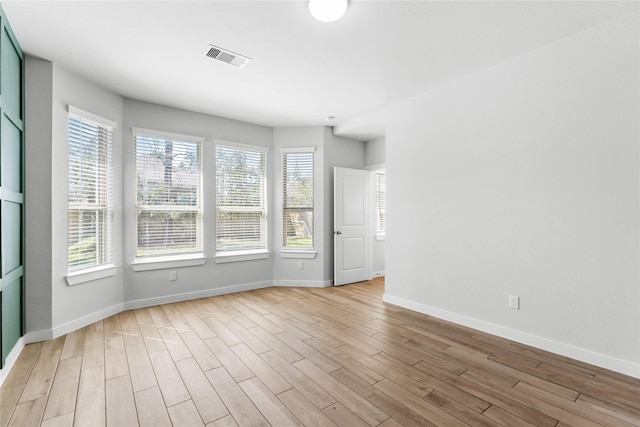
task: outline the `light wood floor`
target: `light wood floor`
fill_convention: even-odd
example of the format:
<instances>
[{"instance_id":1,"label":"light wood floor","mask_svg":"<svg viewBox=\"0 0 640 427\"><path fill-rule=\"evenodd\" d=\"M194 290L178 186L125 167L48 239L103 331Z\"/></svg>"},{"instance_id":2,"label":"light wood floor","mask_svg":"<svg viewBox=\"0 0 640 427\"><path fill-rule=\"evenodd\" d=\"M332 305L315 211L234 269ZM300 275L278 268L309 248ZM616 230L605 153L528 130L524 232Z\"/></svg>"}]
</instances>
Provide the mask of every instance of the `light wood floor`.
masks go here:
<instances>
[{"instance_id":1,"label":"light wood floor","mask_svg":"<svg viewBox=\"0 0 640 427\"><path fill-rule=\"evenodd\" d=\"M342 287L318 289L272 288L183 302L124 312L59 338L26 346L0 391L0 425L39 426L133 426L138 425L279 426L421 426L494 425L517 426L596 426L640 425L640 380L595 367L382 303L382 279Z\"/></svg>"}]
</instances>

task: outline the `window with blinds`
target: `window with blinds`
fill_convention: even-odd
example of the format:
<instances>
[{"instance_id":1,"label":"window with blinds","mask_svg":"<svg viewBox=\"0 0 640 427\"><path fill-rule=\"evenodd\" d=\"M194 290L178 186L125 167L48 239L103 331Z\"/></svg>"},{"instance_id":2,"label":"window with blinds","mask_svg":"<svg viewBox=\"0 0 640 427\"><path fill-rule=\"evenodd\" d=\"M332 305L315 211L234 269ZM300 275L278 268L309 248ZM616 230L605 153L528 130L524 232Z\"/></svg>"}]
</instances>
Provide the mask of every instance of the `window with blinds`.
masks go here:
<instances>
[{"instance_id":1,"label":"window with blinds","mask_svg":"<svg viewBox=\"0 0 640 427\"><path fill-rule=\"evenodd\" d=\"M134 128L137 198L136 202L137 240L136 257L166 256L203 252L202 236L201 153L202 139Z\"/></svg>"},{"instance_id":2,"label":"window with blinds","mask_svg":"<svg viewBox=\"0 0 640 427\"><path fill-rule=\"evenodd\" d=\"M385 233L385 186L386 174L384 170L376 171L376 195L375 193L376 201L376 233Z\"/></svg>"},{"instance_id":3,"label":"window with blinds","mask_svg":"<svg viewBox=\"0 0 640 427\"><path fill-rule=\"evenodd\" d=\"M282 161L283 167L283 249L308 249L313 248L314 214L314 151L304 152L284 152Z\"/></svg>"},{"instance_id":4,"label":"window with blinds","mask_svg":"<svg viewBox=\"0 0 640 427\"><path fill-rule=\"evenodd\" d=\"M216 252L248 250L267 250L266 182L267 163L266 148L245 146L216 144Z\"/></svg>"},{"instance_id":5,"label":"window with blinds","mask_svg":"<svg viewBox=\"0 0 640 427\"><path fill-rule=\"evenodd\" d=\"M70 106L68 118L68 272L75 272L94 267L111 264L113 260L112 232L113 194L112 135L115 124L111 122Z\"/></svg>"}]
</instances>

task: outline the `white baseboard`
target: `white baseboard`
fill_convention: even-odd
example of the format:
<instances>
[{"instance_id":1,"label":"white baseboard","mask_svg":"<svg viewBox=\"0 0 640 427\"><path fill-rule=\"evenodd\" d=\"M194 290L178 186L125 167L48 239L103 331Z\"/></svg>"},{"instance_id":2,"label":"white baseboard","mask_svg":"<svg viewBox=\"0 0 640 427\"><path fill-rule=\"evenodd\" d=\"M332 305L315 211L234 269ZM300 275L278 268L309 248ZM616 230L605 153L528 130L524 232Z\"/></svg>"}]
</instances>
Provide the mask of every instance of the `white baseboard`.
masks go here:
<instances>
[{"instance_id":1,"label":"white baseboard","mask_svg":"<svg viewBox=\"0 0 640 427\"><path fill-rule=\"evenodd\" d=\"M48 330L43 330L28 332L24 335L25 343L28 344L48 340L53 338L53 329L46 329Z\"/></svg>"},{"instance_id":2,"label":"white baseboard","mask_svg":"<svg viewBox=\"0 0 640 427\"><path fill-rule=\"evenodd\" d=\"M297 280L273 280L273 286L284 287L319 287L317 288L325 287L329 287L333 285L333 280L319 281Z\"/></svg>"},{"instance_id":3,"label":"white baseboard","mask_svg":"<svg viewBox=\"0 0 640 427\"><path fill-rule=\"evenodd\" d=\"M51 329L45 330L27 332L24 337L27 344L30 343L42 341L58 337L106 318L123 311L123 304L116 304L116 305L106 308L66 323L55 327Z\"/></svg>"},{"instance_id":4,"label":"white baseboard","mask_svg":"<svg viewBox=\"0 0 640 427\"><path fill-rule=\"evenodd\" d=\"M12 368L25 345L24 337L20 337L7 357L5 361L5 365L0 371L0 386L1 386Z\"/></svg>"},{"instance_id":5,"label":"white baseboard","mask_svg":"<svg viewBox=\"0 0 640 427\"><path fill-rule=\"evenodd\" d=\"M106 308L83 317L53 328L53 338L58 337L96 322L121 312L123 311L123 304L116 304L116 305Z\"/></svg>"},{"instance_id":6,"label":"white baseboard","mask_svg":"<svg viewBox=\"0 0 640 427\"><path fill-rule=\"evenodd\" d=\"M630 376L640 378L640 363L635 363L623 360L617 358L559 342L488 322L444 310L387 294L383 294L383 301L392 304L435 317L452 322L537 348L548 351Z\"/></svg>"},{"instance_id":7,"label":"white baseboard","mask_svg":"<svg viewBox=\"0 0 640 427\"><path fill-rule=\"evenodd\" d=\"M175 294L159 297L129 301L124 303L124 310L139 308L182 301L213 296L264 288L273 286L271 281L264 281L239 285L235 285L219 288L208 289L204 290L185 293Z\"/></svg>"}]
</instances>

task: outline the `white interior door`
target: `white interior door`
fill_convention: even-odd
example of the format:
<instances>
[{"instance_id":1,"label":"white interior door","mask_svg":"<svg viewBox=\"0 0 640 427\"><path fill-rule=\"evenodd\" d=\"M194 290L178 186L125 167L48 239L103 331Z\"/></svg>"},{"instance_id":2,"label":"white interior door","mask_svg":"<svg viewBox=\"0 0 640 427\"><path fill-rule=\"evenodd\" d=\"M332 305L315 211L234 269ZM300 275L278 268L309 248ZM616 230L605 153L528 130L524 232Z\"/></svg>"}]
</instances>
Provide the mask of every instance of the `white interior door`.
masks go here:
<instances>
[{"instance_id":1,"label":"white interior door","mask_svg":"<svg viewBox=\"0 0 640 427\"><path fill-rule=\"evenodd\" d=\"M334 172L334 285L341 285L370 279L371 246L370 209L370 198L371 172L362 170L335 167Z\"/></svg>"}]
</instances>

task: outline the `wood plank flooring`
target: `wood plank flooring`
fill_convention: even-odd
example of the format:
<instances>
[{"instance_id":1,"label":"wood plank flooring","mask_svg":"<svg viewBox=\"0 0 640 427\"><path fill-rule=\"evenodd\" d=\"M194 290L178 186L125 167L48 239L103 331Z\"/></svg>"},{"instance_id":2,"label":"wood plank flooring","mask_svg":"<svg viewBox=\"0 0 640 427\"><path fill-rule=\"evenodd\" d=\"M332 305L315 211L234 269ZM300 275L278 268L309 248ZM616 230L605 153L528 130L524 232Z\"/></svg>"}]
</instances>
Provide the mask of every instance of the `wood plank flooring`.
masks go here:
<instances>
[{"instance_id":1,"label":"wood plank flooring","mask_svg":"<svg viewBox=\"0 0 640 427\"><path fill-rule=\"evenodd\" d=\"M53 340L27 345L0 390L0 426L270 426L571 426L640 426L640 380L469 329L381 302L383 279L334 288L270 288L127 311Z\"/></svg>"}]
</instances>

